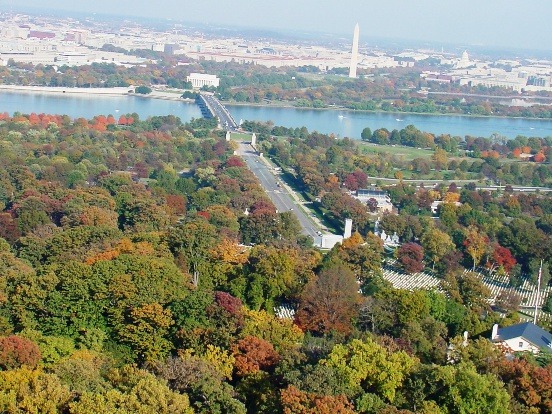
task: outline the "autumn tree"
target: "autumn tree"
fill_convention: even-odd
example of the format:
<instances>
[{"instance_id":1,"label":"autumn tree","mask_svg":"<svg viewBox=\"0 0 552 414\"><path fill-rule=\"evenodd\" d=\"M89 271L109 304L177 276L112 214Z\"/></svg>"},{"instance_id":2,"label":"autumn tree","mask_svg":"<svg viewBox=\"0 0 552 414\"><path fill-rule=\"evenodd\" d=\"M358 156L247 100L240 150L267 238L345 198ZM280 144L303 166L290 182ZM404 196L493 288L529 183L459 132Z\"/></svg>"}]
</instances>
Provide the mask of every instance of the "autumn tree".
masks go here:
<instances>
[{"instance_id":1,"label":"autumn tree","mask_svg":"<svg viewBox=\"0 0 552 414\"><path fill-rule=\"evenodd\" d=\"M27 366L19 369L4 371L0 371L0 410L3 412L20 412L53 413L65 412L72 397L70 390L66 385L62 384L60 380L56 375L43 372L42 370L30 370Z\"/></svg>"},{"instance_id":2,"label":"autumn tree","mask_svg":"<svg viewBox=\"0 0 552 414\"><path fill-rule=\"evenodd\" d=\"M301 297L296 317L297 324L304 329L322 334L329 333L333 330L345 333L351 332L352 326L352 318L356 315L360 296L358 292L359 287L354 274L348 267L341 263L320 272L321 273L307 284Z\"/></svg>"},{"instance_id":3,"label":"autumn tree","mask_svg":"<svg viewBox=\"0 0 552 414\"><path fill-rule=\"evenodd\" d=\"M131 365L128 365L110 372L108 378L112 389L105 392L85 392L69 404L71 414L88 414L100 412L110 414L114 414L122 412L154 412L162 414L191 414L195 411L190 407L190 402L188 396L171 390L163 379L159 379L150 373Z\"/></svg>"},{"instance_id":4,"label":"autumn tree","mask_svg":"<svg viewBox=\"0 0 552 414\"><path fill-rule=\"evenodd\" d=\"M552 364L542 368L532 364L526 360L517 358L509 359L504 358L495 362L493 368L498 371L498 376L507 386L515 403L514 407L518 406L517 412L529 412L539 414L543 414L552 412L552 391L550 385L552 382ZM524 409L528 411L521 411Z\"/></svg>"},{"instance_id":5,"label":"autumn tree","mask_svg":"<svg viewBox=\"0 0 552 414\"><path fill-rule=\"evenodd\" d=\"M421 240L421 244L425 251L425 252L433 262L433 268L435 263L439 262L444 255L456 247L448 234L434 227L429 228L422 236Z\"/></svg>"},{"instance_id":6,"label":"autumn tree","mask_svg":"<svg viewBox=\"0 0 552 414\"><path fill-rule=\"evenodd\" d=\"M435 167L436 170L441 170L446 168L448 162L446 150L440 148L436 148L432 157Z\"/></svg>"},{"instance_id":7,"label":"autumn tree","mask_svg":"<svg viewBox=\"0 0 552 414\"><path fill-rule=\"evenodd\" d=\"M350 238L343 240L342 244L337 244L327 256L324 261L324 266L328 263L333 263L333 259L336 257L346 263L350 269L354 272L355 276L359 282L363 283L382 275L381 264L382 264L383 244L382 239L369 232L364 240L357 231Z\"/></svg>"},{"instance_id":8,"label":"autumn tree","mask_svg":"<svg viewBox=\"0 0 552 414\"><path fill-rule=\"evenodd\" d=\"M239 341L234 348L235 365L236 375L241 376L254 373L260 370L268 370L274 367L281 357L279 355L274 349L273 345L267 341L253 336L247 336Z\"/></svg>"},{"instance_id":9,"label":"autumn tree","mask_svg":"<svg viewBox=\"0 0 552 414\"><path fill-rule=\"evenodd\" d=\"M464 240L463 244L465 248L466 253L471 257L473 262L473 266L472 270L475 270L476 266L480 263L483 257L488 249L489 245L489 238L476 227L471 224L466 231Z\"/></svg>"},{"instance_id":10,"label":"autumn tree","mask_svg":"<svg viewBox=\"0 0 552 414\"><path fill-rule=\"evenodd\" d=\"M267 341L273 344L275 350L280 353L297 348L298 344L302 344L304 334L291 320L279 318L269 314L265 311L244 310L245 318L244 325L240 333L244 337L249 336L253 336Z\"/></svg>"},{"instance_id":11,"label":"autumn tree","mask_svg":"<svg viewBox=\"0 0 552 414\"><path fill-rule=\"evenodd\" d=\"M166 357L172 346L167 337L169 329L173 322L172 318L172 314L169 309L164 310L162 306L156 303L153 303L132 309L129 314L129 323L124 326L120 333L121 338L132 346L139 358L144 361L152 361L159 360Z\"/></svg>"},{"instance_id":12,"label":"autumn tree","mask_svg":"<svg viewBox=\"0 0 552 414\"><path fill-rule=\"evenodd\" d=\"M508 248L501 246L497 243L492 244L492 253L488 261L488 265L491 272L496 269L500 269L507 274L509 274L517 263L516 259L513 256Z\"/></svg>"},{"instance_id":13,"label":"autumn tree","mask_svg":"<svg viewBox=\"0 0 552 414\"><path fill-rule=\"evenodd\" d=\"M396 252L396 256L400 264L404 271L411 274L414 273L421 272L424 268L423 260L424 256L423 248L417 243L410 242L402 245Z\"/></svg>"},{"instance_id":14,"label":"autumn tree","mask_svg":"<svg viewBox=\"0 0 552 414\"><path fill-rule=\"evenodd\" d=\"M326 395L318 395L304 392L291 385L281 391L281 402L284 414L354 414L355 412L352 405L345 396L341 395L336 396Z\"/></svg>"},{"instance_id":15,"label":"autumn tree","mask_svg":"<svg viewBox=\"0 0 552 414\"><path fill-rule=\"evenodd\" d=\"M19 368L23 365L33 369L37 365L41 358L39 347L32 341L26 338L13 335L5 337L0 337L0 367L4 370L9 370Z\"/></svg>"}]
</instances>

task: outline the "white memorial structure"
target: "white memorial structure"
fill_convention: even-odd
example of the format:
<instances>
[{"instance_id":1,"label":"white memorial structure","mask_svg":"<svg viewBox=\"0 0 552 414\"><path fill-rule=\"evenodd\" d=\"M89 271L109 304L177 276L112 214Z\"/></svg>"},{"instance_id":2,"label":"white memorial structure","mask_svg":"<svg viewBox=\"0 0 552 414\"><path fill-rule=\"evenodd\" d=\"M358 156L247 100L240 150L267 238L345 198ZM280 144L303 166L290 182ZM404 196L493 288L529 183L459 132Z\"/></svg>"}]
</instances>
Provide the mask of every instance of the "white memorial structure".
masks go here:
<instances>
[{"instance_id":1,"label":"white memorial structure","mask_svg":"<svg viewBox=\"0 0 552 414\"><path fill-rule=\"evenodd\" d=\"M215 75L196 73L191 73L186 79L186 81L191 83L194 89L198 89L204 87L202 86L207 86L218 87L220 83L220 79Z\"/></svg>"},{"instance_id":2,"label":"white memorial structure","mask_svg":"<svg viewBox=\"0 0 552 414\"><path fill-rule=\"evenodd\" d=\"M354 32L352 49L351 56L349 76L351 78L356 78L357 76L358 55L359 41L359 26L358 22L355 26Z\"/></svg>"}]
</instances>

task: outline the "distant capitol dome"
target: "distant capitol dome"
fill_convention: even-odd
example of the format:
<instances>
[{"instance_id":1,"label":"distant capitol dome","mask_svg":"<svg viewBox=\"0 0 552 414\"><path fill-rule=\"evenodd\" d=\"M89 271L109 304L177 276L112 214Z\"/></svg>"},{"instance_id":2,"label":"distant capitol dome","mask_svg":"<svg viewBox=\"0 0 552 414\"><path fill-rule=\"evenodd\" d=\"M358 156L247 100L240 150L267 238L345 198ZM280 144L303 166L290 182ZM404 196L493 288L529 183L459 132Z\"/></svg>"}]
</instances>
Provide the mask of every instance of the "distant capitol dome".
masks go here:
<instances>
[{"instance_id":1,"label":"distant capitol dome","mask_svg":"<svg viewBox=\"0 0 552 414\"><path fill-rule=\"evenodd\" d=\"M455 66L457 68L466 68L471 66L472 64L470 61L468 52L465 50L462 54L460 59L458 61Z\"/></svg>"}]
</instances>

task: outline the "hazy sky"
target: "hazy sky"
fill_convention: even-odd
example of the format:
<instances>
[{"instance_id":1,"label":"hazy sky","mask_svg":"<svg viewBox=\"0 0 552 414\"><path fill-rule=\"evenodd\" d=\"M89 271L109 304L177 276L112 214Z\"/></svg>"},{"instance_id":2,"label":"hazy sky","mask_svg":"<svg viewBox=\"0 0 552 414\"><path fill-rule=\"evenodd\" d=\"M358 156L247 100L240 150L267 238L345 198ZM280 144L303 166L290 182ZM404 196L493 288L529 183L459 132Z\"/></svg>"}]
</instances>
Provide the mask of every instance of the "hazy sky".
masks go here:
<instances>
[{"instance_id":1,"label":"hazy sky","mask_svg":"<svg viewBox=\"0 0 552 414\"><path fill-rule=\"evenodd\" d=\"M166 0L49 0L0 0L0 5L4 7L12 5L47 7L58 9L171 18L184 21L248 27L261 27L283 31L290 29L336 33L352 33L355 22L360 24L361 38L382 37L422 40L429 40L436 44L440 42L548 50L552 50L552 1L545 0L334 0Z\"/></svg>"}]
</instances>

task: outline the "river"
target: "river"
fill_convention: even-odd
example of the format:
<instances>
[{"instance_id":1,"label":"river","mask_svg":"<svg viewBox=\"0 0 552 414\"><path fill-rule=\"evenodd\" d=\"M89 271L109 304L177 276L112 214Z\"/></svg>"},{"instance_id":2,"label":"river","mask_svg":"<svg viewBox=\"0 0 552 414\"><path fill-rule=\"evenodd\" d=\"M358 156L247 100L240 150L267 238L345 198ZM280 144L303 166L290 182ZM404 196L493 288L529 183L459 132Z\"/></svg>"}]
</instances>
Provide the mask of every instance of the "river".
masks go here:
<instances>
[{"instance_id":1,"label":"river","mask_svg":"<svg viewBox=\"0 0 552 414\"><path fill-rule=\"evenodd\" d=\"M436 134L447 133L460 136L470 135L488 137L495 133L511 138L519 135L543 137L552 135L552 120L523 119L490 117L473 117L442 115L427 115L396 113L380 113L271 107L247 106L237 106L231 105L227 107L236 120L272 121L276 125L292 127L306 126L311 132L315 130L325 133L333 133L339 137L349 137L358 139L363 129L367 126L373 130L383 127L390 129L401 129L410 124L415 125L418 129ZM0 91L0 112L66 114L74 118L80 117L91 118L96 115L113 115L117 118L120 114L137 113L143 120L149 116L173 114L180 117L184 122L202 115L195 104L183 102L132 96L64 95L42 93Z\"/></svg>"}]
</instances>

